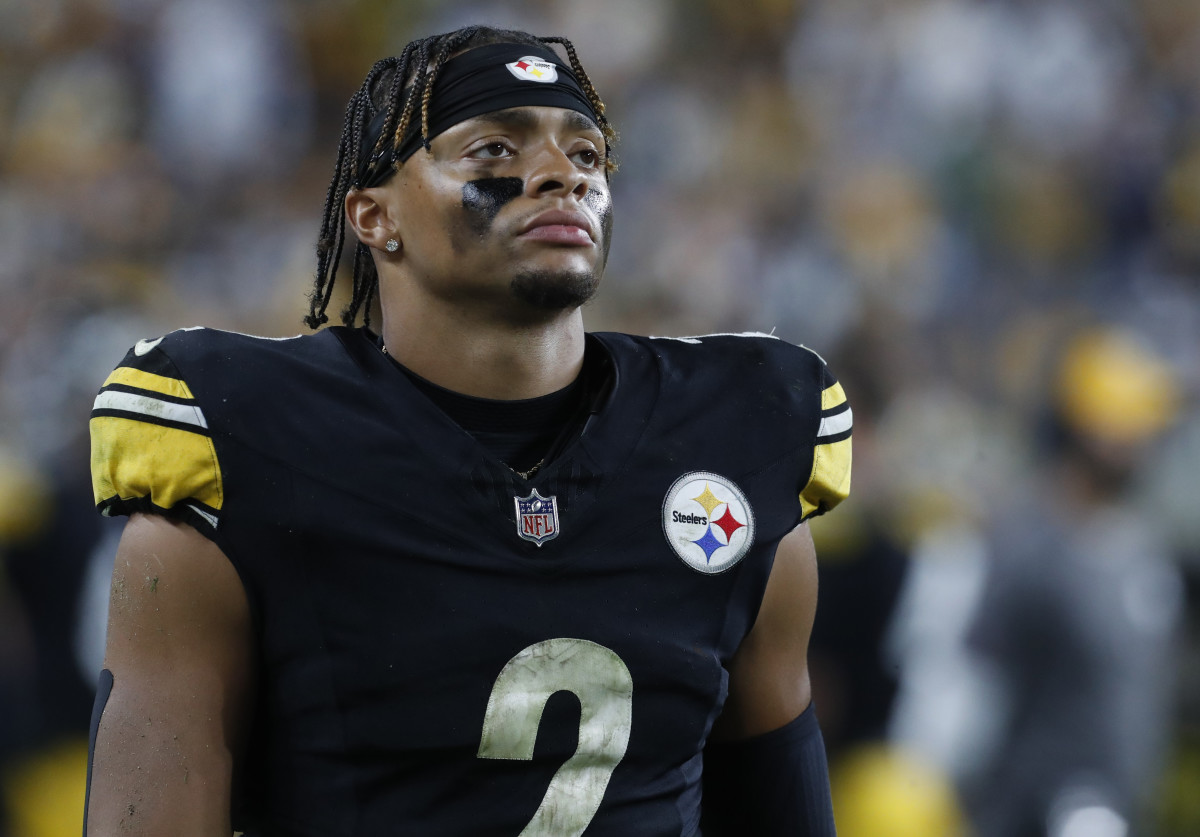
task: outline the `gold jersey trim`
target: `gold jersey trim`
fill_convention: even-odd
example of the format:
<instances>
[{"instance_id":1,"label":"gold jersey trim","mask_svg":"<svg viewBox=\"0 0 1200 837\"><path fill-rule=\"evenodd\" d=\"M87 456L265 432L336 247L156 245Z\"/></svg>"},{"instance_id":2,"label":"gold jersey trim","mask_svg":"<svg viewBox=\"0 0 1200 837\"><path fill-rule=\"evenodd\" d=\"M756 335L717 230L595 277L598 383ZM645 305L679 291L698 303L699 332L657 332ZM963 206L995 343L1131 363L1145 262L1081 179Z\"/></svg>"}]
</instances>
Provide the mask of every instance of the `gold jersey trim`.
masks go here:
<instances>
[{"instance_id":1,"label":"gold jersey trim","mask_svg":"<svg viewBox=\"0 0 1200 837\"><path fill-rule=\"evenodd\" d=\"M822 391L822 415L813 450L813 467L808 481L800 495L802 514L805 518L828 511L845 499L850 492L852 456L852 414L841 385L835 382Z\"/></svg>"},{"instance_id":2,"label":"gold jersey trim","mask_svg":"<svg viewBox=\"0 0 1200 837\"><path fill-rule=\"evenodd\" d=\"M183 380L172 378L138 369L133 367L123 366L116 368L108 377L104 383L104 387L116 384L128 386L165 396L190 400L194 400L194 396Z\"/></svg>"},{"instance_id":3,"label":"gold jersey trim","mask_svg":"<svg viewBox=\"0 0 1200 837\"><path fill-rule=\"evenodd\" d=\"M160 509L189 508L215 528L224 499L223 481L216 452L204 414L184 381L123 365L112 372L96 399L89 427L91 438L91 464L94 501L106 511L150 505Z\"/></svg>"}]
</instances>

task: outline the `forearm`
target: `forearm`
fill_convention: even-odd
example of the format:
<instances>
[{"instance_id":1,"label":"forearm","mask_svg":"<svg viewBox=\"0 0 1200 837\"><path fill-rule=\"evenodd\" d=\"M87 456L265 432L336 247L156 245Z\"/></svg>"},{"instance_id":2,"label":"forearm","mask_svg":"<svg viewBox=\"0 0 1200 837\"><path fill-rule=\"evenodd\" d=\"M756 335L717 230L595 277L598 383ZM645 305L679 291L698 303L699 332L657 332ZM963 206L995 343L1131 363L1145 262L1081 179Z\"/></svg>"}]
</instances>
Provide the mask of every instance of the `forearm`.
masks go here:
<instances>
[{"instance_id":1,"label":"forearm","mask_svg":"<svg viewBox=\"0 0 1200 837\"><path fill-rule=\"evenodd\" d=\"M824 743L814 710L811 705L806 711L781 729L743 740L711 743L705 749L703 784L703 834L709 837L836 837Z\"/></svg>"},{"instance_id":2,"label":"forearm","mask_svg":"<svg viewBox=\"0 0 1200 837\"><path fill-rule=\"evenodd\" d=\"M232 760L227 750L213 744L220 740L220 719L199 706L187 710L185 700L176 703L182 712L148 706L116 685L113 696L105 702L103 685L97 697L86 804L86 837L172 834L187 837L227 837L231 834L230 807Z\"/></svg>"}]
</instances>

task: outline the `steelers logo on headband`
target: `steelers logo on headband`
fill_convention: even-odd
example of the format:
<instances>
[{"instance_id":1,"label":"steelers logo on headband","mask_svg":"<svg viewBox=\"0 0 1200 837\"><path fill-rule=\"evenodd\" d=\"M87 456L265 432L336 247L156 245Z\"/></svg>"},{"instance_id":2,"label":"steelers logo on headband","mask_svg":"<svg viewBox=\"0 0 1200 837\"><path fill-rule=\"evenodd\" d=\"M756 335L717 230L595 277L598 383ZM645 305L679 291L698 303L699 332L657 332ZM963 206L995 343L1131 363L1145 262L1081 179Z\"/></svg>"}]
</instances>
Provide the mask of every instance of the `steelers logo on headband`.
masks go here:
<instances>
[{"instance_id":1,"label":"steelers logo on headband","mask_svg":"<svg viewBox=\"0 0 1200 837\"><path fill-rule=\"evenodd\" d=\"M533 56L524 56L519 60L505 65L510 72L519 80L540 83L552 83L558 80L557 67L552 63Z\"/></svg>"}]
</instances>

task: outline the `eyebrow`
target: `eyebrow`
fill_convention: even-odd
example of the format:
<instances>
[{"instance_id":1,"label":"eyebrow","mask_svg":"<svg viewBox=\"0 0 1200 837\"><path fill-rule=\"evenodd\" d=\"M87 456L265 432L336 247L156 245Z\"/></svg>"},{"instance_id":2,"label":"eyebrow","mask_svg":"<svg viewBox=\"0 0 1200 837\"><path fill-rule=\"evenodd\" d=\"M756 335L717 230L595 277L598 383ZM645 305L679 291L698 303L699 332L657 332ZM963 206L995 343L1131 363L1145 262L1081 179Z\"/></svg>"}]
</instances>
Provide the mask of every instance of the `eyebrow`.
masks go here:
<instances>
[{"instance_id":1,"label":"eyebrow","mask_svg":"<svg viewBox=\"0 0 1200 837\"><path fill-rule=\"evenodd\" d=\"M565 126L570 129L580 131L589 131L600 132L598 125L589 117L578 111L572 110L568 110L564 119Z\"/></svg>"}]
</instances>

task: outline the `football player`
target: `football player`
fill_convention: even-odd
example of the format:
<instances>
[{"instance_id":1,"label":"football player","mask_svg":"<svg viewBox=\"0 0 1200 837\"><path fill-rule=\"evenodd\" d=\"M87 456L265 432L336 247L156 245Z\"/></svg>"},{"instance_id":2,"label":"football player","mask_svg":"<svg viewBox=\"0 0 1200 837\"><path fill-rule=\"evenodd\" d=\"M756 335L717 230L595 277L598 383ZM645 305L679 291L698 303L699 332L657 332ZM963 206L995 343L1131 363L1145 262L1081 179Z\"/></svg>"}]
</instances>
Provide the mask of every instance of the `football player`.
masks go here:
<instances>
[{"instance_id":1,"label":"football player","mask_svg":"<svg viewBox=\"0 0 1200 837\"><path fill-rule=\"evenodd\" d=\"M613 129L570 42L475 26L417 41L374 67L350 103L318 243L318 273L307 324L323 326L348 226L356 240L352 298L339 325L282 341L196 328L137 343L104 384L91 419L95 497L103 513L130 515L114 569L106 661L94 713L86 829L92 834L255 835L697 835L764 835L833 835L823 742L811 704L806 649L816 601L815 556L805 520L836 505L848 492L851 415L842 390L816 353L761 335L665 339L585 333L579 308L596 292L610 244Z\"/></svg>"}]
</instances>

